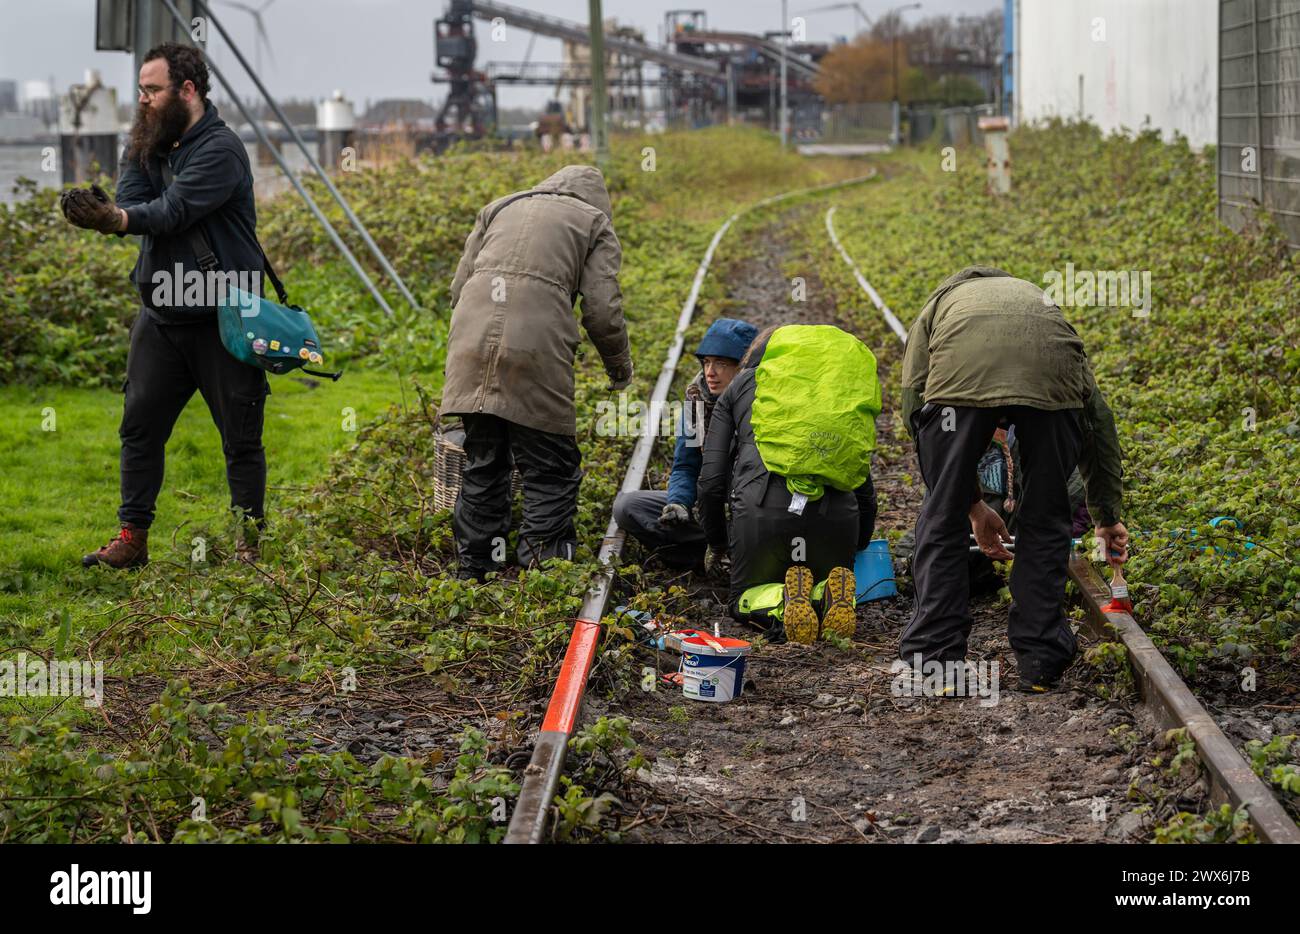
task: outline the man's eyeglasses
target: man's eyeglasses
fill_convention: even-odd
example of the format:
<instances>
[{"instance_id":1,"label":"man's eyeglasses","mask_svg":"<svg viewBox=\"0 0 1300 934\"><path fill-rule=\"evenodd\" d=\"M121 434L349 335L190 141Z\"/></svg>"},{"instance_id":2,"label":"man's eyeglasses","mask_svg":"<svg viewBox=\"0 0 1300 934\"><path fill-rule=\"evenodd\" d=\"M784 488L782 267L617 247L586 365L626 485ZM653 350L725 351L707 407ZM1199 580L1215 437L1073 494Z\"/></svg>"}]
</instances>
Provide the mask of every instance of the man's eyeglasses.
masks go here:
<instances>
[{"instance_id":1,"label":"man's eyeglasses","mask_svg":"<svg viewBox=\"0 0 1300 934\"><path fill-rule=\"evenodd\" d=\"M171 88L173 86L156 86L152 85L146 86L138 84L137 89L139 95L147 99L151 100L160 93Z\"/></svg>"}]
</instances>

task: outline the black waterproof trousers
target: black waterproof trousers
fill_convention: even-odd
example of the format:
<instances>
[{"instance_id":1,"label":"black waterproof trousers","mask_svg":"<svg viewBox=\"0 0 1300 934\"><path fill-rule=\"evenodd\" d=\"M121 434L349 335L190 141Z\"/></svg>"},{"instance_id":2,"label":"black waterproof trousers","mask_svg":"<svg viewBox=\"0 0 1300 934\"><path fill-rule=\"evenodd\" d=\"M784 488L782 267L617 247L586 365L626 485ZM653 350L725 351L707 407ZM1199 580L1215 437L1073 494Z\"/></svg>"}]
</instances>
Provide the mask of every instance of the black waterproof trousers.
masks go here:
<instances>
[{"instance_id":1,"label":"black waterproof trousers","mask_svg":"<svg viewBox=\"0 0 1300 934\"><path fill-rule=\"evenodd\" d=\"M922 662L964 660L972 621L969 605L969 508L979 496L976 465L988 447L999 417L1005 415L1015 424L1021 456L1022 490L1019 503L1015 555L1010 581L1009 641L1017 656L1020 679L1035 682L1054 682L1074 658L1078 647L1063 612L1072 519L1068 480L1078 461L1082 443L1081 410L1046 411L1023 406L980 408L927 404L912 415L918 458L927 493L916 522L913 574L916 591L914 613L900 640L900 657L910 664L919 653Z\"/></svg>"},{"instance_id":2,"label":"black waterproof trousers","mask_svg":"<svg viewBox=\"0 0 1300 934\"><path fill-rule=\"evenodd\" d=\"M533 429L490 414L466 414L462 416L466 434L464 443L465 459L461 488L454 508L453 527L461 573L478 577L505 564L505 544L511 517L510 483L512 467L520 470L523 488L523 513L516 558L524 568L552 557L572 559L576 549L575 521L581 477L580 452L574 436Z\"/></svg>"},{"instance_id":3,"label":"black waterproof trousers","mask_svg":"<svg viewBox=\"0 0 1300 934\"><path fill-rule=\"evenodd\" d=\"M671 568L687 570L694 568L703 561L707 546L706 538L700 525L693 519L677 525L665 525L658 521L669 495L666 491L641 490L621 493L615 499L613 513L616 523L649 552Z\"/></svg>"},{"instance_id":4,"label":"black waterproof trousers","mask_svg":"<svg viewBox=\"0 0 1300 934\"><path fill-rule=\"evenodd\" d=\"M222 345L216 320L186 324L160 324L143 308L131 328L123 415L119 432L121 443L120 468L121 498L119 521L147 529L151 526L164 475L165 447L176 422L197 388L202 396L221 435L232 509L258 520L263 518L267 468L262 440L265 400L270 388L265 371L237 361Z\"/></svg>"},{"instance_id":5,"label":"black waterproof trousers","mask_svg":"<svg viewBox=\"0 0 1300 934\"><path fill-rule=\"evenodd\" d=\"M856 550L869 543L875 525L876 497L870 476L856 491L842 491L827 487L819 499L807 502L800 515L788 511L793 499L783 476L766 471L746 487L732 492L730 521L728 527L731 568L729 603L732 617L740 618L737 602L745 590L756 585L783 582L787 568L797 563L808 566L815 581L823 581L834 567L854 568Z\"/></svg>"}]
</instances>

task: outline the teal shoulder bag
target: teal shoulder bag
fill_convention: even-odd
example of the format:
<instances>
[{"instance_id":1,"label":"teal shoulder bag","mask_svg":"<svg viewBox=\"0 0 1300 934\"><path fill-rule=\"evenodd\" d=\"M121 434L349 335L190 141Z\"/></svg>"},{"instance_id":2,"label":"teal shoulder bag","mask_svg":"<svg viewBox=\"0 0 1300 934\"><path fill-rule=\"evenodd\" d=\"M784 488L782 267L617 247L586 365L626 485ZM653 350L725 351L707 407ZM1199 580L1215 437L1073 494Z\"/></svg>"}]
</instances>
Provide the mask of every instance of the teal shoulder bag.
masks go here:
<instances>
[{"instance_id":1,"label":"teal shoulder bag","mask_svg":"<svg viewBox=\"0 0 1300 934\"><path fill-rule=\"evenodd\" d=\"M299 306L289 304L285 290L259 243L265 271L275 290L279 303L235 287L233 276L223 281L217 291L219 298L217 307L220 338L227 351L240 362L260 368L274 374L283 374L301 367L306 374L338 380L342 372L330 373L307 369L307 364L320 364L323 360L322 348L309 314ZM186 234L195 253L199 268L205 274L222 275L216 259L200 226L197 222Z\"/></svg>"},{"instance_id":2,"label":"teal shoulder bag","mask_svg":"<svg viewBox=\"0 0 1300 934\"><path fill-rule=\"evenodd\" d=\"M267 275L274 287L279 304L233 286L236 276L222 272L199 221L184 233L204 276L223 277L217 290L219 335L224 346L235 359L275 374L283 374L301 367L305 373L338 381L342 372L330 373L307 369L306 364L323 363L323 352L309 314L299 306L289 304L287 295L260 243L255 240ZM173 178L169 162L162 158L160 167L165 185L170 185Z\"/></svg>"}]
</instances>

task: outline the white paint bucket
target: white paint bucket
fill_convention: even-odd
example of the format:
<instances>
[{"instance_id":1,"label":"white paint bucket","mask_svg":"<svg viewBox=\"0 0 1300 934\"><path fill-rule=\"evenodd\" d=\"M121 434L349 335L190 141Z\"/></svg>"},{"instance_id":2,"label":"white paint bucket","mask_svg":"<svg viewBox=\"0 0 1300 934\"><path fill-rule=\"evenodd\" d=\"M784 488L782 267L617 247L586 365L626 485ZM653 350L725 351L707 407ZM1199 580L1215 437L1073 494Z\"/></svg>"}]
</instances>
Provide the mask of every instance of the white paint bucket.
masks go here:
<instances>
[{"instance_id":1,"label":"white paint bucket","mask_svg":"<svg viewBox=\"0 0 1300 934\"><path fill-rule=\"evenodd\" d=\"M685 696L699 701L726 702L743 694L745 656L752 650L748 641L724 637L715 637L703 632L693 631L681 634L682 657L680 670L682 675L682 689Z\"/></svg>"}]
</instances>

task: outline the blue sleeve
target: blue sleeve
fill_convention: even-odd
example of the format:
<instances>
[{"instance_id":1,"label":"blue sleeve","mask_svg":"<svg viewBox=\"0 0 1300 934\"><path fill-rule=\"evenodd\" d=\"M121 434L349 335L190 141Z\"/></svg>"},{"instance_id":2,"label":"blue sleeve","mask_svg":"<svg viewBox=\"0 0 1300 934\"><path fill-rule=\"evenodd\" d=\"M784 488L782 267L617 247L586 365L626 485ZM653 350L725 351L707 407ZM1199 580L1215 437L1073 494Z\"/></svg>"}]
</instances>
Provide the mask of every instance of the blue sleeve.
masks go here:
<instances>
[{"instance_id":1,"label":"blue sleeve","mask_svg":"<svg viewBox=\"0 0 1300 934\"><path fill-rule=\"evenodd\" d=\"M684 433L679 433L676 443L673 466L668 484L667 503L679 503L689 508L694 505L697 495L697 483L703 460L702 447L688 445Z\"/></svg>"}]
</instances>

